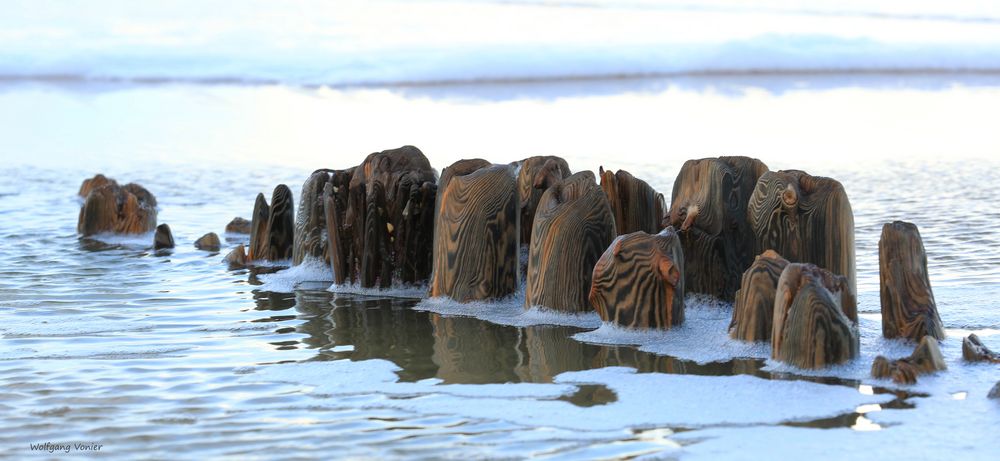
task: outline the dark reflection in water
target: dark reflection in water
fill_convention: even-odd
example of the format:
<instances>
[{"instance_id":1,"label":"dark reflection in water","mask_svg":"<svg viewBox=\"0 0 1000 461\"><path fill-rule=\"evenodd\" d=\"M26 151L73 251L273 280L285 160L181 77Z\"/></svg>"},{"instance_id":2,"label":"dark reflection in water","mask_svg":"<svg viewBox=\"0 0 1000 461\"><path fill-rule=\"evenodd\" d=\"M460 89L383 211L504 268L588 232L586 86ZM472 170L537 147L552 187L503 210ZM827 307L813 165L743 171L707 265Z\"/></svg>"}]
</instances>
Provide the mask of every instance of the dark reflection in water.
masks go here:
<instances>
[{"instance_id":1,"label":"dark reflection in water","mask_svg":"<svg viewBox=\"0 0 1000 461\"><path fill-rule=\"evenodd\" d=\"M383 359L391 361L403 369L398 372L401 380L410 382L434 377L446 383L477 384L519 382L549 383L560 373L612 366L631 367L643 372L721 376L747 373L771 379L771 374L761 371L763 359L741 359L703 364L640 351L631 346L598 345L579 342L570 336L583 330L574 327L556 326L515 327L499 325L468 317L449 317L411 309L419 300L399 298L374 298L317 291L298 291L293 294L254 291L257 310L280 311L295 308L297 315L272 315L260 321L278 321L293 318L305 321L296 327L296 333L306 335L298 340L308 348L320 350L315 360L350 358L354 360ZM353 346L351 352L335 352L335 346Z\"/></svg>"},{"instance_id":2,"label":"dark reflection in water","mask_svg":"<svg viewBox=\"0 0 1000 461\"><path fill-rule=\"evenodd\" d=\"M401 368L397 373L401 381L413 382L434 377L447 384L477 384L526 382L549 383L560 373L613 366L631 367L642 373L657 373L721 376L745 374L767 379L804 380L820 383L857 387L859 382L831 377L814 377L764 371L763 359L740 359L702 364L673 357L643 352L632 346L599 345L580 342L571 338L580 328L560 326L539 326L519 327L505 326L467 317L450 317L412 309L419 300L402 298L376 298L311 290L298 290L293 294L255 291L253 295L257 310L274 312L294 309L295 313L276 314L256 320L262 322L301 321L295 328L281 327L274 333L301 335L296 339L270 342L279 349L299 348L295 344L319 351L311 360L389 360ZM603 405L618 400L614 391L602 385L579 385L578 391L562 399L581 406ZM853 412L832 418L793 424L815 427L853 427L863 414ZM897 408L907 408L905 400L914 395L898 395L891 405ZM899 392L876 388L875 393Z\"/></svg>"}]
</instances>

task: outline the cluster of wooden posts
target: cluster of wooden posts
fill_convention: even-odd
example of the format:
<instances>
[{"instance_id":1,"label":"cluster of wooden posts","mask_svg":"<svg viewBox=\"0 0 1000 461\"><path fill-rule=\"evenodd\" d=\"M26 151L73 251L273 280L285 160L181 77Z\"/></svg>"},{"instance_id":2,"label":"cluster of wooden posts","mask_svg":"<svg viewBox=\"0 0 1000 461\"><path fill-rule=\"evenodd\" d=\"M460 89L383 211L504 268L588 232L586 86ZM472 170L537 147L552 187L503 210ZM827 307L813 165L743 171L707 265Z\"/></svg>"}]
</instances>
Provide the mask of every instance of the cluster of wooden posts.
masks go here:
<instances>
[{"instance_id":1,"label":"cluster of wooden posts","mask_svg":"<svg viewBox=\"0 0 1000 461\"><path fill-rule=\"evenodd\" d=\"M744 157L721 157L686 161L674 182L670 206L648 183L622 170L572 173L565 159L543 155L500 166L482 159L460 160L437 174L419 148L406 146L369 155L359 166L341 170L318 169L304 183L295 214L291 190L285 185L276 186L270 204L258 194L250 226L250 248L237 247L225 260L238 265L260 260L290 260L296 265L311 257L329 261L336 284L353 283L365 287L387 287L397 284L428 284L430 296L446 296L462 302L503 298L514 294L522 277L526 280L525 305L569 312L596 311L603 320L625 327L668 329L683 323L685 293L702 293L735 303L729 336L743 341L770 341L773 358L804 368L818 368L850 360L859 354L853 211L840 182L795 170L771 171L760 160ZM898 221L884 225L879 247L883 335L920 341L913 357L891 362L881 357L872 367L875 375L912 383L917 373L944 368L937 342L945 336L927 276L926 254L915 225ZM966 338L967 359L1000 361L999 357L973 338ZM527 249L527 264L522 268L521 246Z\"/></svg>"}]
</instances>

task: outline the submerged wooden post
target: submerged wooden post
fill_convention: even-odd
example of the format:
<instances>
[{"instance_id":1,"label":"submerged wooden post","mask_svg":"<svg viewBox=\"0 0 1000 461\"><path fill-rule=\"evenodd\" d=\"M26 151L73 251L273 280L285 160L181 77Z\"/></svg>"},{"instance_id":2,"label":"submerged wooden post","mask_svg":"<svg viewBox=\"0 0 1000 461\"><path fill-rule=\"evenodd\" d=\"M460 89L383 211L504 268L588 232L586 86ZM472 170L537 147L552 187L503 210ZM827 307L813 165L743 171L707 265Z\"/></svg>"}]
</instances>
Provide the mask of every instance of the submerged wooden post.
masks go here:
<instances>
[{"instance_id":1,"label":"submerged wooden post","mask_svg":"<svg viewBox=\"0 0 1000 461\"><path fill-rule=\"evenodd\" d=\"M754 252L758 254L771 248L793 263L811 263L846 278L852 295L856 296L856 275L854 225L853 212L845 190L839 182L833 179L815 176L796 170L765 172L759 179L749 202L747 214L754 237Z\"/></svg>"},{"instance_id":2,"label":"submerged wooden post","mask_svg":"<svg viewBox=\"0 0 1000 461\"><path fill-rule=\"evenodd\" d=\"M562 311L581 312L594 310L588 298L595 264L616 236L614 220L605 195L596 182L592 171L583 171L558 182L546 191L541 197L537 207L529 250L525 307L540 306Z\"/></svg>"},{"instance_id":3,"label":"submerged wooden post","mask_svg":"<svg viewBox=\"0 0 1000 461\"><path fill-rule=\"evenodd\" d=\"M773 317L775 301L775 295L779 279L784 269L790 263L772 250L768 250L757 256L753 264L743 273L740 289L736 292L732 319L729 329L730 338L748 341L769 341L772 335Z\"/></svg>"},{"instance_id":4,"label":"submerged wooden post","mask_svg":"<svg viewBox=\"0 0 1000 461\"><path fill-rule=\"evenodd\" d=\"M604 321L631 328L648 328L667 329L682 323L684 319L684 258L679 238L671 226L657 234L651 235L641 231L617 237L600 258L594 268L590 297L591 303Z\"/></svg>"},{"instance_id":5,"label":"submerged wooden post","mask_svg":"<svg viewBox=\"0 0 1000 461\"><path fill-rule=\"evenodd\" d=\"M759 160L746 157L721 157L686 161L674 181L670 210L665 225L671 225L678 230L686 258L685 275L686 291L708 294L727 301L732 301L741 282L741 275L754 261L754 240L747 217L747 204L760 176L769 169Z\"/></svg>"},{"instance_id":6,"label":"submerged wooden post","mask_svg":"<svg viewBox=\"0 0 1000 461\"><path fill-rule=\"evenodd\" d=\"M456 162L450 170L446 169L439 184L439 201L436 213L433 259L433 274L430 291L431 296L447 296L461 302L502 298L516 292L519 269L519 225L520 209L513 167L506 165L486 166L469 172L470 163Z\"/></svg>"},{"instance_id":7,"label":"submerged wooden post","mask_svg":"<svg viewBox=\"0 0 1000 461\"><path fill-rule=\"evenodd\" d=\"M772 358L803 368L814 369L844 362L857 356L859 352L859 339L857 329L857 315L855 299L846 278L829 272L814 265L793 263L786 266L779 280L775 298L772 332Z\"/></svg>"},{"instance_id":8,"label":"submerged wooden post","mask_svg":"<svg viewBox=\"0 0 1000 461\"><path fill-rule=\"evenodd\" d=\"M879 243L879 259L880 291L883 335L887 338L901 337L916 340L928 334L938 340L944 339L945 332L936 307L927 272L927 258L918 229L914 224L900 221L884 224Z\"/></svg>"}]
</instances>

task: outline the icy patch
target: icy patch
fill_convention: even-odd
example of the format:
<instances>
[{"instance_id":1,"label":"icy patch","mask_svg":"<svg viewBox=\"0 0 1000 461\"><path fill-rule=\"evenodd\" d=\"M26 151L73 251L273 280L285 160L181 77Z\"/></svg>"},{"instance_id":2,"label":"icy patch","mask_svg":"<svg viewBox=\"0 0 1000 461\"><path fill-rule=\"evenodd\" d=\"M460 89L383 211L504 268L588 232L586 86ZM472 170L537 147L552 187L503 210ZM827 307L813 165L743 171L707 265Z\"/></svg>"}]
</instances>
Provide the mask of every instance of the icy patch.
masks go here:
<instances>
[{"instance_id":1,"label":"icy patch","mask_svg":"<svg viewBox=\"0 0 1000 461\"><path fill-rule=\"evenodd\" d=\"M152 328L152 324L130 321L124 324L120 321L111 321L105 318L90 316L52 316L48 317L7 317L0 325L0 334L7 338L24 337L51 337L114 334L132 332L147 331Z\"/></svg>"},{"instance_id":2,"label":"icy patch","mask_svg":"<svg viewBox=\"0 0 1000 461\"><path fill-rule=\"evenodd\" d=\"M535 306L525 309L524 294L523 289L516 294L502 300L490 301L477 301L466 303L462 303L446 297L439 297L424 299L416 305L413 309L433 312L443 315L472 317L498 324L519 327L542 325L552 325L569 326L583 328L595 328L601 325L601 321L596 313L568 313L556 311L539 306Z\"/></svg>"},{"instance_id":3,"label":"icy patch","mask_svg":"<svg viewBox=\"0 0 1000 461\"><path fill-rule=\"evenodd\" d=\"M633 345L644 351L662 355L668 355L702 364L710 362L727 361L736 358L766 358L770 356L770 344L765 342L751 343L731 339L728 334L728 329L732 316L732 306L713 298L701 295L690 295L685 298L685 320L682 325L666 330L644 330L628 329L606 322L594 331L577 333L573 338L583 342L618 345Z\"/></svg>"},{"instance_id":4,"label":"icy patch","mask_svg":"<svg viewBox=\"0 0 1000 461\"><path fill-rule=\"evenodd\" d=\"M106 232L83 237L83 239L95 240L109 245L132 249L147 249L153 247L154 239L154 231L150 231L142 234L119 234Z\"/></svg>"},{"instance_id":5,"label":"icy patch","mask_svg":"<svg viewBox=\"0 0 1000 461\"><path fill-rule=\"evenodd\" d=\"M301 264L269 274L259 274L257 279L264 283L256 288L265 291L290 293L294 291L297 285L303 282L332 281L333 277L331 268L321 260L313 258L306 258Z\"/></svg>"},{"instance_id":6,"label":"icy patch","mask_svg":"<svg viewBox=\"0 0 1000 461\"><path fill-rule=\"evenodd\" d=\"M791 421L805 421L848 413L860 406L884 403L892 399L892 395L864 395L853 388L800 381L768 380L746 375L716 377L645 373L638 373L633 368L613 367L564 373L556 376L553 384L517 383L477 385L461 384L437 384L435 380L407 383L396 382L398 367L390 362L376 359L358 362L347 361L313 362L268 366L241 378L247 381L282 382L310 386L312 393L322 395L342 405L350 405L351 400L339 397L366 394L385 397L375 405L424 414L445 414L477 419L498 420L531 427L550 427L582 431L619 431L640 427L697 427L725 425L769 424ZM602 384L616 393L617 400L604 405L581 407L557 398L572 394L579 385ZM362 399L367 409L373 405L371 399Z\"/></svg>"},{"instance_id":7,"label":"icy patch","mask_svg":"<svg viewBox=\"0 0 1000 461\"><path fill-rule=\"evenodd\" d=\"M375 288L363 287L355 283L346 283L344 284L331 284L327 290L335 293L350 294L373 297L386 298L409 298L416 299L425 298L429 288L425 285L405 285L393 286L389 288Z\"/></svg>"}]
</instances>

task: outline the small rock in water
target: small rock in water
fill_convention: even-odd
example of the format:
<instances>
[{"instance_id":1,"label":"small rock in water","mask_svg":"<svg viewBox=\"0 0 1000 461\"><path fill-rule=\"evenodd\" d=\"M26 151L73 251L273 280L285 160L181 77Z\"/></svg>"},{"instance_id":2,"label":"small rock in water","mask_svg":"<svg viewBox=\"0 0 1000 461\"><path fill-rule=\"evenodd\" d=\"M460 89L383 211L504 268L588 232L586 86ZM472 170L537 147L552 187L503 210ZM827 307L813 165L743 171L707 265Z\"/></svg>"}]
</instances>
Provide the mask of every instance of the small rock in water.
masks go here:
<instances>
[{"instance_id":1,"label":"small rock in water","mask_svg":"<svg viewBox=\"0 0 1000 461\"><path fill-rule=\"evenodd\" d=\"M251 221L248 220L241 217L236 217L225 226L225 232L230 233L247 234L251 234Z\"/></svg>"},{"instance_id":2,"label":"small rock in water","mask_svg":"<svg viewBox=\"0 0 1000 461\"><path fill-rule=\"evenodd\" d=\"M199 249L202 250L215 252L219 251L221 247L221 243L218 235L213 232L211 232L204 235L195 241L194 246Z\"/></svg>"},{"instance_id":3,"label":"small rock in water","mask_svg":"<svg viewBox=\"0 0 1000 461\"><path fill-rule=\"evenodd\" d=\"M174 240L170 229L167 224L160 224L156 229L154 237L154 249L158 250L162 249L175 248Z\"/></svg>"},{"instance_id":4,"label":"small rock in water","mask_svg":"<svg viewBox=\"0 0 1000 461\"><path fill-rule=\"evenodd\" d=\"M998 381L990 391L988 394L988 398L995 399L1000 399L1000 381Z\"/></svg>"},{"instance_id":5,"label":"small rock in water","mask_svg":"<svg viewBox=\"0 0 1000 461\"><path fill-rule=\"evenodd\" d=\"M244 245L240 244L227 255L224 260L231 269L238 269L245 268L247 257Z\"/></svg>"}]
</instances>

